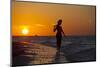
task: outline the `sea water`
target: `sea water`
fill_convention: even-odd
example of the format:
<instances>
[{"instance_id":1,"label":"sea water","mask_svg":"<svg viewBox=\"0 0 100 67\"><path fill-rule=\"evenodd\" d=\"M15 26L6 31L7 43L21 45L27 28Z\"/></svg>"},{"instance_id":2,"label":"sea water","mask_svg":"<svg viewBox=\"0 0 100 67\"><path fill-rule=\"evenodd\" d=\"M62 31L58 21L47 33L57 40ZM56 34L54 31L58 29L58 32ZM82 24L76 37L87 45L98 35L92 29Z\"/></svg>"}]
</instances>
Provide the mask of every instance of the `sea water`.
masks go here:
<instances>
[{"instance_id":1,"label":"sea water","mask_svg":"<svg viewBox=\"0 0 100 67\"><path fill-rule=\"evenodd\" d=\"M13 36L12 39L13 42L26 42L34 44L43 44L53 46L55 47L56 45L56 37L54 36ZM61 43L62 47L67 45L70 44L82 44L91 45L95 45L96 43L96 36L65 36L67 37L62 37L62 45Z\"/></svg>"}]
</instances>

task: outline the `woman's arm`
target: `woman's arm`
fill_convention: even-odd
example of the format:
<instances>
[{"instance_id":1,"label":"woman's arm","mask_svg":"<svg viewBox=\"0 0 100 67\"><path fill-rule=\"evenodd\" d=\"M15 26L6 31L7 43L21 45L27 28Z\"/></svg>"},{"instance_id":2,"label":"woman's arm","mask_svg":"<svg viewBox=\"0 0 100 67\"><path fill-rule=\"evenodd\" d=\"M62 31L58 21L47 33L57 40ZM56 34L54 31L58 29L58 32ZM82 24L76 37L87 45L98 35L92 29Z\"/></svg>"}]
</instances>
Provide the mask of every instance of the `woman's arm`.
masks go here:
<instances>
[{"instance_id":1,"label":"woman's arm","mask_svg":"<svg viewBox=\"0 0 100 67\"><path fill-rule=\"evenodd\" d=\"M56 25L54 25L54 28L53 30L55 33L56 29Z\"/></svg>"},{"instance_id":2,"label":"woman's arm","mask_svg":"<svg viewBox=\"0 0 100 67\"><path fill-rule=\"evenodd\" d=\"M62 28L63 27L61 27L63 35L66 36Z\"/></svg>"}]
</instances>

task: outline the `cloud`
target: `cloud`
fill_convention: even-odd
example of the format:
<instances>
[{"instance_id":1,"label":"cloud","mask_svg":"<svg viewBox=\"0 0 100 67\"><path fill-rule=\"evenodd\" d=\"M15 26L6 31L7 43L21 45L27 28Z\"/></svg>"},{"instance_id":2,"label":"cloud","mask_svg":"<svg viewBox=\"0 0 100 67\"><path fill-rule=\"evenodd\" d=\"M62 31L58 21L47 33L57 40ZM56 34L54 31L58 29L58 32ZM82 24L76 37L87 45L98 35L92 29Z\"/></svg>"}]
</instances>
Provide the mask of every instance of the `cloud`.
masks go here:
<instances>
[{"instance_id":1,"label":"cloud","mask_svg":"<svg viewBox=\"0 0 100 67\"><path fill-rule=\"evenodd\" d=\"M40 24L35 24L35 26L42 27L46 25Z\"/></svg>"},{"instance_id":2,"label":"cloud","mask_svg":"<svg viewBox=\"0 0 100 67\"><path fill-rule=\"evenodd\" d=\"M52 24L54 26L57 24Z\"/></svg>"}]
</instances>

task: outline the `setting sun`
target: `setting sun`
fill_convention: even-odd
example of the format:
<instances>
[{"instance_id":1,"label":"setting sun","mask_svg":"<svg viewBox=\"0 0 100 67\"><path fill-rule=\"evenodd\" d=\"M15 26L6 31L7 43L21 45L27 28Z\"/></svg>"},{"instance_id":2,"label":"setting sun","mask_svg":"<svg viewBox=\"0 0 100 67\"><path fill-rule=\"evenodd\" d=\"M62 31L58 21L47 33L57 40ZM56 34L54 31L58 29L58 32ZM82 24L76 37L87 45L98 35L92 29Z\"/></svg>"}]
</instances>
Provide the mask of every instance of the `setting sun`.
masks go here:
<instances>
[{"instance_id":1,"label":"setting sun","mask_svg":"<svg viewBox=\"0 0 100 67\"><path fill-rule=\"evenodd\" d=\"M27 29L23 29L22 31L22 35L23 34L25 35L29 33L29 30Z\"/></svg>"}]
</instances>

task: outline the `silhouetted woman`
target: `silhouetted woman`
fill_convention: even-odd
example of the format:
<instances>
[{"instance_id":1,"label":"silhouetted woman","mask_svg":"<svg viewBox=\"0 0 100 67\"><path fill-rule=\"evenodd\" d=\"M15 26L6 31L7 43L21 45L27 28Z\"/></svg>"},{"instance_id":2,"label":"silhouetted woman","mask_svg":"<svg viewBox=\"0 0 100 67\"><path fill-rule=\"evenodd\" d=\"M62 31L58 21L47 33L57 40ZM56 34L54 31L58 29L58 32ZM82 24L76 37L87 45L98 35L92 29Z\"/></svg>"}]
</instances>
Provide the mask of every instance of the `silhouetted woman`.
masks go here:
<instances>
[{"instance_id":1,"label":"silhouetted woman","mask_svg":"<svg viewBox=\"0 0 100 67\"><path fill-rule=\"evenodd\" d=\"M62 20L60 18L57 22L57 25L54 26L54 32L57 31L56 36L57 43L56 41L57 48L58 52L60 50L61 46L62 35L63 33L65 37L65 35L61 25L62 24Z\"/></svg>"}]
</instances>

